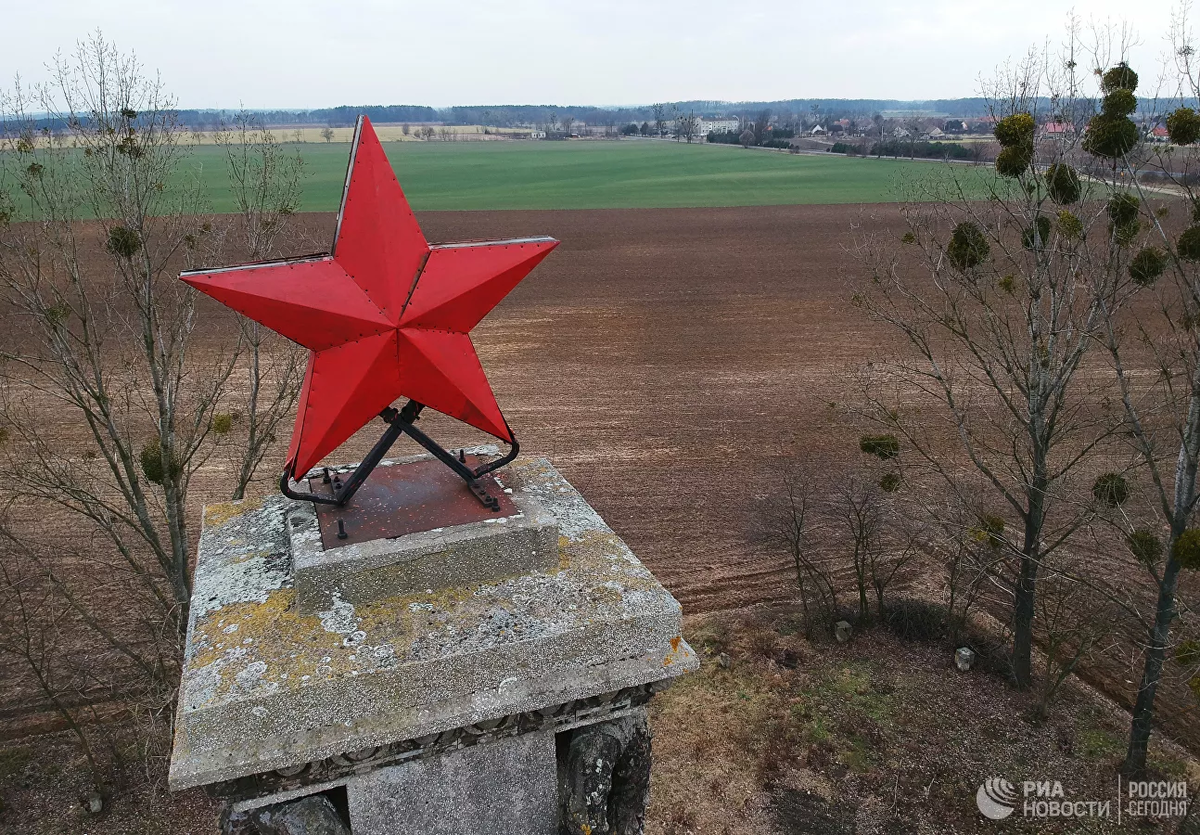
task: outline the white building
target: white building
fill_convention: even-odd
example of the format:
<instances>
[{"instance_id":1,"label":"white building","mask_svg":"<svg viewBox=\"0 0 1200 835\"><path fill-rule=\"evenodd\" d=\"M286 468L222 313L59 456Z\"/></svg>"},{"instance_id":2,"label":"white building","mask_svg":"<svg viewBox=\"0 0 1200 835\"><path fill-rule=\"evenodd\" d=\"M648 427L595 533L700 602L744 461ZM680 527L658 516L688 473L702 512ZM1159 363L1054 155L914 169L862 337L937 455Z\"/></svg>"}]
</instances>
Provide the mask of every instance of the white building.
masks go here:
<instances>
[{"instance_id":1,"label":"white building","mask_svg":"<svg viewBox=\"0 0 1200 835\"><path fill-rule=\"evenodd\" d=\"M740 121L735 118L705 119L701 118L697 120L697 134L703 136L709 133L727 133L739 131Z\"/></svg>"}]
</instances>

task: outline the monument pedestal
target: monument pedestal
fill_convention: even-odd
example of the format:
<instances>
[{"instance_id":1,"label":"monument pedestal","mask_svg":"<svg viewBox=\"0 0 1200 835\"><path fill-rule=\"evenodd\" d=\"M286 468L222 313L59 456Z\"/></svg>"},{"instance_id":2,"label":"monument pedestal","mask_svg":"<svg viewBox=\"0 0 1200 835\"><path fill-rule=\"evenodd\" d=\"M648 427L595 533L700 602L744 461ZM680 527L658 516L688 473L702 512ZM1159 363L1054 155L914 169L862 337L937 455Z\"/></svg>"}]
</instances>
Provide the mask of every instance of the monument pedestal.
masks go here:
<instances>
[{"instance_id":1,"label":"monument pedestal","mask_svg":"<svg viewBox=\"0 0 1200 835\"><path fill-rule=\"evenodd\" d=\"M638 831L650 770L644 706L654 692L698 664L680 632L680 606L565 479L545 460L520 459L498 474L499 487L512 502L490 518L337 547L325 538L313 508L281 497L206 507L197 565L170 775L173 790L202 785L230 802L229 831L266 832L256 819L318 792L330 798L356 835L388 832L523 833ZM414 573L430 586L412 587Z\"/></svg>"}]
</instances>

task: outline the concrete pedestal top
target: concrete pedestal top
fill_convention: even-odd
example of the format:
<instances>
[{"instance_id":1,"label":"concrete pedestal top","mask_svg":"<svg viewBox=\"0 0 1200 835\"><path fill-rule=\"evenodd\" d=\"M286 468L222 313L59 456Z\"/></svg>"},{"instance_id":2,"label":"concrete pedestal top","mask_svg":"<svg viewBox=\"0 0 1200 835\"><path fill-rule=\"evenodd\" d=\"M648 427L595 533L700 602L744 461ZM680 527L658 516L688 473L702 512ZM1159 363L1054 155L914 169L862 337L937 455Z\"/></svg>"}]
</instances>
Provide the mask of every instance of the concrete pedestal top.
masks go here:
<instances>
[{"instance_id":1,"label":"concrete pedestal top","mask_svg":"<svg viewBox=\"0 0 1200 835\"><path fill-rule=\"evenodd\" d=\"M331 756L359 752L394 741L424 738L460 727L671 678L697 667L697 657L682 639L680 606L576 491L545 459L521 459L498 474L517 497L526 493L553 517L559 529L557 566L483 583L422 591L354 604L334 596L328 609L305 615L297 604L286 516L292 503L281 496L206 507L198 555L169 781L173 790L300 766Z\"/></svg>"}]
</instances>

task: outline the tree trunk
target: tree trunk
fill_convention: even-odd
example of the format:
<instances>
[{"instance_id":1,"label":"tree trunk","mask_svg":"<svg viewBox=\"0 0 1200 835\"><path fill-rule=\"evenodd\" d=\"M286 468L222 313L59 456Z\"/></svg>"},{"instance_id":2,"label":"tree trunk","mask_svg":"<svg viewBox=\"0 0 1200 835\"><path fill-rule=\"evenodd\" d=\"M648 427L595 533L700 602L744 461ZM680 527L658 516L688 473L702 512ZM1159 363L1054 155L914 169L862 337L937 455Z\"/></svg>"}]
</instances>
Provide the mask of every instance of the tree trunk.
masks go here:
<instances>
[{"instance_id":1,"label":"tree trunk","mask_svg":"<svg viewBox=\"0 0 1200 835\"><path fill-rule=\"evenodd\" d=\"M1154 708L1157 688L1160 681L1170 634L1170 626L1176 615L1175 598L1180 567L1174 558L1168 558L1158 597L1155 620L1148 635L1150 641L1140 685L1134 707L1127 755L1122 765L1122 772L1131 777L1142 777L1146 769L1148 747L1153 728Z\"/></svg>"},{"instance_id":2,"label":"tree trunk","mask_svg":"<svg viewBox=\"0 0 1200 835\"><path fill-rule=\"evenodd\" d=\"M1032 682L1032 663L1031 658L1033 638L1033 622L1035 610L1035 597L1037 564L1036 559L1026 555L1021 558L1020 571L1015 593L1013 623L1014 628L1013 647L1013 673L1015 685L1020 689L1027 689Z\"/></svg>"},{"instance_id":3,"label":"tree trunk","mask_svg":"<svg viewBox=\"0 0 1200 835\"><path fill-rule=\"evenodd\" d=\"M258 455L258 448L261 443L258 430L258 402L262 379L260 365L261 339L258 322L252 322L250 326L250 388L247 412L247 441L235 487L230 498L235 501L244 499L246 488L253 474Z\"/></svg>"},{"instance_id":4,"label":"tree trunk","mask_svg":"<svg viewBox=\"0 0 1200 835\"><path fill-rule=\"evenodd\" d=\"M1033 445L1032 479L1027 492L1027 509L1018 577L1015 590L1013 617L1013 675L1015 687L1026 690L1032 683L1032 654L1037 572L1040 566L1041 533L1044 524L1047 482L1046 463L1042 415L1040 410L1031 408L1031 430Z\"/></svg>"}]
</instances>

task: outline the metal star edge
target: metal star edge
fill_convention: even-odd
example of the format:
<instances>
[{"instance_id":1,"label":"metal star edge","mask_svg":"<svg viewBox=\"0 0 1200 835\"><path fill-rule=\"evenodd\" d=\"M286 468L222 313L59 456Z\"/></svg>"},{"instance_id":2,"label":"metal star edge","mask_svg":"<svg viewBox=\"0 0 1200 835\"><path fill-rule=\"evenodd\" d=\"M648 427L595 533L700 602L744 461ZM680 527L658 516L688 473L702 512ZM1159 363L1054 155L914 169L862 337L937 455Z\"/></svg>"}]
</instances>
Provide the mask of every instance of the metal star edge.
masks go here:
<instances>
[{"instance_id":1,"label":"metal star edge","mask_svg":"<svg viewBox=\"0 0 1200 835\"><path fill-rule=\"evenodd\" d=\"M551 237L444 244L428 244L367 117L358 119L331 253L181 273L182 281L311 351L284 471L299 478L397 399L405 396L512 444L513 439L468 333L559 243Z\"/></svg>"}]
</instances>

